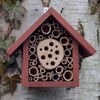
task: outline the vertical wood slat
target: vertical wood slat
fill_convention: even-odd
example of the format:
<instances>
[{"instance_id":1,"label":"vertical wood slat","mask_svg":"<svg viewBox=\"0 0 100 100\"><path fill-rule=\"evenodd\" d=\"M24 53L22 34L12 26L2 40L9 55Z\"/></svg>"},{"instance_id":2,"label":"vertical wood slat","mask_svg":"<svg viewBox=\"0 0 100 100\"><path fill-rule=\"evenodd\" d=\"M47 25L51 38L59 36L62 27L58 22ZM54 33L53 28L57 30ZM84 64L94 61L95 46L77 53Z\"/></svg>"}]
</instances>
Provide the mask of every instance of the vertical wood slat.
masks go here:
<instances>
[{"instance_id":1,"label":"vertical wood slat","mask_svg":"<svg viewBox=\"0 0 100 100\"><path fill-rule=\"evenodd\" d=\"M23 56L22 69L22 85L24 86L28 85L28 57L29 59L28 55L29 57L28 52L28 41L27 39L25 43L24 41L23 48Z\"/></svg>"}]
</instances>

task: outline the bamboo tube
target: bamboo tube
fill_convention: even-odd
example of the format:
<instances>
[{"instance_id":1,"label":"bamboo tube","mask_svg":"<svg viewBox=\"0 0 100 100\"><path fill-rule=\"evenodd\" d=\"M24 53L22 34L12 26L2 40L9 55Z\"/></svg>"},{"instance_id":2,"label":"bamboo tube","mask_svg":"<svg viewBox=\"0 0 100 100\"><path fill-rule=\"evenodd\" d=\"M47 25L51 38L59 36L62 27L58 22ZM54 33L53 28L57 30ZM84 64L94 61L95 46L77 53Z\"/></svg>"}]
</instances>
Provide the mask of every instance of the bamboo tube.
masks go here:
<instances>
[{"instance_id":1,"label":"bamboo tube","mask_svg":"<svg viewBox=\"0 0 100 100\"><path fill-rule=\"evenodd\" d=\"M43 81L47 81L48 79L49 78L45 75L42 75L42 79Z\"/></svg>"},{"instance_id":2,"label":"bamboo tube","mask_svg":"<svg viewBox=\"0 0 100 100\"><path fill-rule=\"evenodd\" d=\"M42 73L42 74L46 72L45 68L41 67L40 69L40 73Z\"/></svg>"},{"instance_id":3,"label":"bamboo tube","mask_svg":"<svg viewBox=\"0 0 100 100\"><path fill-rule=\"evenodd\" d=\"M63 75L64 80L67 81L72 81L73 77L73 72L69 70L66 70Z\"/></svg>"},{"instance_id":4,"label":"bamboo tube","mask_svg":"<svg viewBox=\"0 0 100 100\"><path fill-rule=\"evenodd\" d=\"M62 74L63 70L64 70L62 66L58 66L58 68L57 66L55 70L57 74Z\"/></svg>"},{"instance_id":5,"label":"bamboo tube","mask_svg":"<svg viewBox=\"0 0 100 100\"><path fill-rule=\"evenodd\" d=\"M41 30L44 35L46 35L50 34L51 30L51 28L50 24L46 24L48 23L44 24L41 26Z\"/></svg>"},{"instance_id":6,"label":"bamboo tube","mask_svg":"<svg viewBox=\"0 0 100 100\"><path fill-rule=\"evenodd\" d=\"M29 75L32 76L37 76L39 74L38 69L37 67L33 66L34 67L30 67L29 70Z\"/></svg>"},{"instance_id":7,"label":"bamboo tube","mask_svg":"<svg viewBox=\"0 0 100 100\"><path fill-rule=\"evenodd\" d=\"M52 72L47 72L46 75L47 76L49 80L51 80L54 74L53 70Z\"/></svg>"},{"instance_id":8,"label":"bamboo tube","mask_svg":"<svg viewBox=\"0 0 100 100\"><path fill-rule=\"evenodd\" d=\"M33 60L32 65L37 65L37 60Z\"/></svg>"},{"instance_id":9,"label":"bamboo tube","mask_svg":"<svg viewBox=\"0 0 100 100\"><path fill-rule=\"evenodd\" d=\"M69 39L66 37L62 37L60 38L60 42L63 46L67 46L69 43Z\"/></svg>"},{"instance_id":10,"label":"bamboo tube","mask_svg":"<svg viewBox=\"0 0 100 100\"><path fill-rule=\"evenodd\" d=\"M30 46L29 51L29 52L33 54L34 52L35 54L36 48L34 46Z\"/></svg>"},{"instance_id":11,"label":"bamboo tube","mask_svg":"<svg viewBox=\"0 0 100 100\"><path fill-rule=\"evenodd\" d=\"M54 19L53 18L49 18L47 22L51 25L55 24L54 23Z\"/></svg>"},{"instance_id":12,"label":"bamboo tube","mask_svg":"<svg viewBox=\"0 0 100 100\"><path fill-rule=\"evenodd\" d=\"M73 64L68 64L68 68L71 69L73 68Z\"/></svg>"},{"instance_id":13,"label":"bamboo tube","mask_svg":"<svg viewBox=\"0 0 100 100\"><path fill-rule=\"evenodd\" d=\"M73 63L73 58L71 57L66 58L68 59L68 63L70 64Z\"/></svg>"},{"instance_id":14,"label":"bamboo tube","mask_svg":"<svg viewBox=\"0 0 100 100\"><path fill-rule=\"evenodd\" d=\"M51 34L47 37L50 39L54 38L53 37L53 34Z\"/></svg>"},{"instance_id":15,"label":"bamboo tube","mask_svg":"<svg viewBox=\"0 0 100 100\"><path fill-rule=\"evenodd\" d=\"M29 58L30 61L37 60L37 55L35 54L31 54L30 53Z\"/></svg>"},{"instance_id":16,"label":"bamboo tube","mask_svg":"<svg viewBox=\"0 0 100 100\"><path fill-rule=\"evenodd\" d=\"M60 79L60 75L56 74L54 74L52 78L53 81L59 81Z\"/></svg>"},{"instance_id":17,"label":"bamboo tube","mask_svg":"<svg viewBox=\"0 0 100 100\"><path fill-rule=\"evenodd\" d=\"M61 65L66 65L68 61L67 59L63 59L61 63L63 64Z\"/></svg>"},{"instance_id":18,"label":"bamboo tube","mask_svg":"<svg viewBox=\"0 0 100 100\"><path fill-rule=\"evenodd\" d=\"M38 37L36 40L37 45L40 41L41 41Z\"/></svg>"},{"instance_id":19,"label":"bamboo tube","mask_svg":"<svg viewBox=\"0 0 100 100\"><path fill-rule=\"evenodd\" d=\"M64 65L64 70L67 70L68 68L67 64L65 67Z\"/></svg>"},{"instance_id":20,"label":"bamboo tube","mask_svg":"<svg viewBox=\"0 0 100 100\"><path fill-rule=\"evenodd\" d=\"M39 39L41 42L44 38L44 36L43 35L39 35Z\"/></svg>"},{"instance_id":21,"label":"bamboo tube","mask_svg":"<svg viewBox=\"0 0 100 100\"><path fill-rule=\"evenodd\" d=\"M69 57L71 55L71 51L69 50L65 50L65 56Z\"/></svg>"},{"instance_id":22,"label":"bamboo tube","mask_svg":"<svg viewBox=\"0 0 100 100\"><path fill-rule=\"evenodd\" d=\"M67 45L66 48L68 50L72 50L73 49L73 45L71 43Z\"/></svg>"},{"instance_id":23,"label":"bamboo tube","mask_svg":"<svg viewBox=\"0 0 100 100\"><path fill-rule=\"evenodd\" d=\"M35 76L34 79L35 82L39 81L39 77L37 76Z\"/></svg>"},{"instance_id":24,"label":"bamboo tube","mask_svg":"<svg viewBox=\"0 0 100 100\"><path fill-rule=\"evenodd\" d=\"M39 38L39 33L37 31L35 34L36 39L37 38Z\"/></svg>"},{"instance_id":25,"label":"bamboo tube","mask_svg":"<svg viewBox=\"0 0 100 100\"><path fill-rule=\"evenodd\" d=\"M54 28L59 28L59 24L58 23L54 23Z\"/></svg>"},{"instance_id":26,"label":"bamboo tube","mask_svg":"<svg viewBox=\"0 0 100 100\"><path fill-rule=\"evenodd\" d=\"M60 31L58 30L53 30L52 33L54 38L59 38L60 36Z\"/></svg>"},{"instance_id":27,"label":"bamboo tube","mask_svg":"<svg viewBox=\"0 0 100 100\"><path fill-rule=\"evenodd\" d=\"M31 36L29 39L30 43L34 43L36 39L35 36Z\"/></svg>"},{"instance_id":28,"label":"bamboo tube","mask_svg":"<svg viewBox=\"0 0 100 100\"><path fill-rule=\"evenodd\" d=\"M31 77L29 77L29 81L33 81L33 78Z\"/></svg>"}]
</instances>

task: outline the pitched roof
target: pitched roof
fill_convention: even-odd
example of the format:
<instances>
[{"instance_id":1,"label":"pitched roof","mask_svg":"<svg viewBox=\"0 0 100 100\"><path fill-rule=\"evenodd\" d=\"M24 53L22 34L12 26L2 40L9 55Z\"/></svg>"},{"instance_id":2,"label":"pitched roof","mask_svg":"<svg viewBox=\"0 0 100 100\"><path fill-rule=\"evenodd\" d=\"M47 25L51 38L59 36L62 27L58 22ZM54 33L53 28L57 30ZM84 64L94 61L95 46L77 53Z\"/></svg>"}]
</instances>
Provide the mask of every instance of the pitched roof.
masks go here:
<instances>
[{"instance_id":1,"label":"pitched roof","mask_svg":"<svg viewBox=\"0 0 100 100\"><path fill-rule=\"evenodd\" d=\"M96 52L94 48L82 37L78 32L77 34L77 31L73 29L71 25L70 25L62 18L60 14L59 14L52 8L51 8L39 18L26 32L16 41L7 49L7 53L8 55L12 55L15 51L15 49L16 51L18 47L24 43L27 39L40 25L47 19L48 19L48 17L52 16L66 29L72 37L76 40L79 45L79 50L80 54L84 57L87 57L92 55Z\"/></svg>"}]
</instances>

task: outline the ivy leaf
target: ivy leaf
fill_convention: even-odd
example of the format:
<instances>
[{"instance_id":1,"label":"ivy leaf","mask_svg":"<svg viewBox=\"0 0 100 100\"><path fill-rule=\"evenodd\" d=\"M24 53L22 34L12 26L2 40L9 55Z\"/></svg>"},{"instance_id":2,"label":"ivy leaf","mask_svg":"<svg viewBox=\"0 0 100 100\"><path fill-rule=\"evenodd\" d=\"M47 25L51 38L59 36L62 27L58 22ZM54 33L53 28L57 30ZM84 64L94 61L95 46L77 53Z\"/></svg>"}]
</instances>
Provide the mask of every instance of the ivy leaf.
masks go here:
<instances>
[{"instance_id":1,"label":"ivy leaf","mask_svg":"<svg viewBox=\"0 0 100 100\"><path fill-rule=\"evenodd\" d=\"M10 7L8 7L7 12L8 10L9 20L20 19L24 16L25 16L25 15L27 11L25 8L25 6L24 8L21 4L17 4Z\"/></svg>"},{"instance_id":2,"label":"ivy leaf","mask_svg":"<svg viewBox=\"0 0 100 100\"><path fill-rule=\"evenodd\" d=\"M21 21L19 20L15 20L14 23L14 29L19 30L21 25Z\"/></svg>"},{"instance_id":3,"label":"ivy leaf","mask_svg":"<svg viewBox=\"0 0 100 100\"><path fill-rule=\"evenodd\" d=\"M15 14L17 18L21 18L21 17L25 16L25 15L27 11L25 7L21 5L17 5L16 7Z\"/></svg>"},{"instance_id":4,"label":"ivy leaf","mask_svg":"<svg viewBox=\"0 0 100 100\"><path fill-rule=\"evenodd\" d=\"M15 37L13 36L9 37L6 41L5 39L5 45L6 49L15 41Z\"/></svg>"},{"instance_id":5,"label":"ivy leaf","mask_svg":"<svg viewBox=\"0 0 100 100\"><path fill-rule=\"evenodd\" d=\"M19 74L16 74L10 77L6 76L5 79L6 83L8 83L10 87L10 91L12 95L13 95L17 87L17 83L20 83L21 82L21 78L20 78Z\"/></svg>"},{"instance_id":6,"label":"ivy leaf","mask_svg":"<svg viewBox=\"0 0 100 100\"><path fill-rule=\"evenodd\" d=\"M12 76L11 79L12 81L16 83L20 83L21 81L21 76L20 78L19 74L16 74Z\"/></svg>"},{"instance_id":7,"label":"ivy leaf","mask_svg":"<svg viewBox=\"0 0 100 100\"><path fill-rule=\"evenodd\" d=\"M2 63L0 61L0 77L2 77L4 75L5 69Z\"/></svg>"},{"instance_id":8,"label":"ivy leaf","mask_svg":"<svg viewBox=\"0 0 100 100\"><path fill-rule=\"evenodd\" d=\"M90 14L93 15L97 12L97 5L94 3L93 5L92 3L91 10Z\"/></svg>"},{"instance_id":9,"label":"ivy leaf","mask_svg":"<svg viewBox=\"0 0 100 100\"><path fill-rule=\"evenodd\" d=\"M15 40L15 38L16 37L13 36L9 37L7 40L3 41L5 40L0 40L0 48L2 48L6 50Z\"/></svg>"},{"instance_id":10,"label":"ivy leaf","mask_svg":"<svg viewBox=\"0 0 100 100\"><path fill-rule=\"evenodd\" d=\"M11 95L12 93L12 96L15 91L17 87L17 83L20 83L21 81L21 79L19 75L17 74L15 75L13 75L10 79L10 83Z\"/></svg>"},{"instance_id":11,"label":"ivy leaf","mask_svg":"<svg viewBox=\"0 0 100 100\"><path fill-rule=\"evenodd\" d=\"M5 62L10 60L9 56L7 56L6 51L2 48L0 48L0 63L4 64Z\"/></svg>"},{"instance_id":12,"label":"ivy leaf","mask_svg":"<svg viewBox=\"0 0 100 100\"><path fill-rule=\"evenodd\" d=\"M78 31L84 38L85 34L84 31L84 27L80 20L78 22Z\"/></svg>"}]
</instances>

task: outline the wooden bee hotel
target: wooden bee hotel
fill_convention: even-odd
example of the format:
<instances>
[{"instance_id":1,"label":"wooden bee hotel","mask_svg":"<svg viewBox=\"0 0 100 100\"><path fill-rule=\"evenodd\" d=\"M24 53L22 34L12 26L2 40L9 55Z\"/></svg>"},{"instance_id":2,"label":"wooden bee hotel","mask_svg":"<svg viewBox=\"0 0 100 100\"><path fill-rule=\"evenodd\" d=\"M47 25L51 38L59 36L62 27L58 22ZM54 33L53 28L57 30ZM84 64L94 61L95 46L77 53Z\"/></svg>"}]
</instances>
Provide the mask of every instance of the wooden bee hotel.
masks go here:
<instances>
[{"instance_id":1,"label":"wooden bee hotel","mask_svg":"<svg viewBox=\"0 0 100 100\"><path fill-rule=\"evenodd\" d=\"M12 55L22 44L23 48L23 52L22 73L22 82L23 86L34 87L74 87L79 85L79 56L80 54L83 58L88 57L92 55L96 52L94 48L76 31L52 8L51 8L39 18L24 34L7 49L7 51L8 55Z\"/></svg>"}]
</instances>

